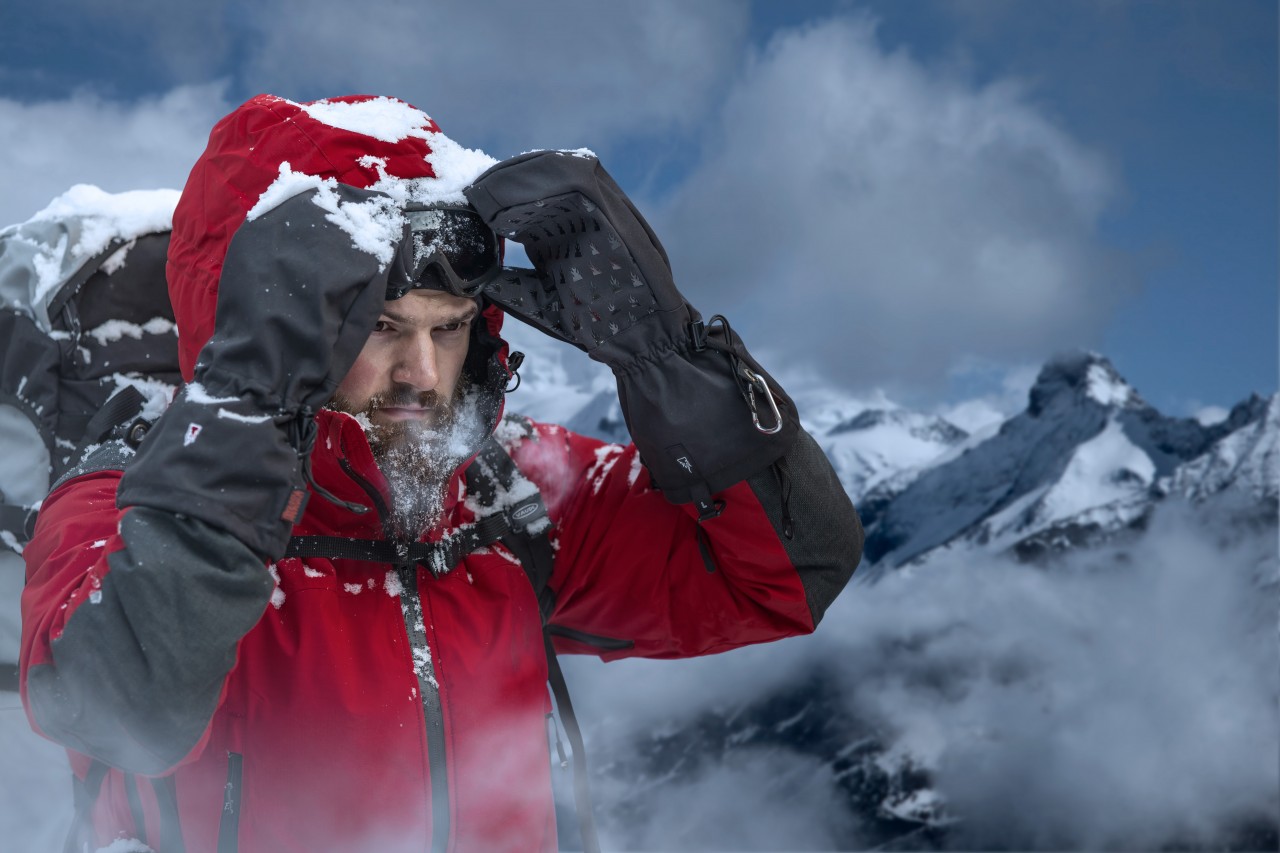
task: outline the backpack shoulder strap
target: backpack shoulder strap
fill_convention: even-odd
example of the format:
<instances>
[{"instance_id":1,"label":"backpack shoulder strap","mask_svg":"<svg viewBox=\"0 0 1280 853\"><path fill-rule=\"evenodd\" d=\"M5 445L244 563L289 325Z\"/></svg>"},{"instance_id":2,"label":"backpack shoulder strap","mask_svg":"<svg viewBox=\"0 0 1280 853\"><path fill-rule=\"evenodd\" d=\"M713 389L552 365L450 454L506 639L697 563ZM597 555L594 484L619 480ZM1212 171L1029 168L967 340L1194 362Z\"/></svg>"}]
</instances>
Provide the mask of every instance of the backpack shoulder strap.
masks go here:
<instances>
[{"instance_id":1,"label":"backpack shoulder strap","mask_svg":"<svg viewBox=\"0 0 1280 853\"><path fill-rule=\"evenodd\" d=\"M550 542L551 523L545 506L535 485L521 474L510 456L496 439L491 437L467 472L468 490L482 506L500 504L505 496L512 507L507 514L518 519L518 524L502 541L520 561L537 596L542 617L545 654L548 665L548 681L572 750L574 799L584 853L599 853L600 849L589 786L584 741L572 704L566 681L553 644L551 627L548 623L555 606L554 592L549 585L554 565L554 551Z\"/></svg>"},{"instance_id":2,"label":"backpack shoulder strap","mask_svg":"<svg viewBox=\"0 0 1280 853\"><path fill-rule=\"evenodd\" d=\"M535 485L520 473L509 455L495 439L490 438L465 473L469 497L476 511L476 521L461 531L438 542L406 543L335 536L293 536L285 552L286 557L320 557L398 563L422 563L438 575L451 571L464 557L480 548L502 541L522 563L539 598L545 620L554 601L548 588L554 556L549 539L551 524L542 498Z\"/></svg>"},{"instance_id":3,"label":"backpack shoulder strap","mask_svg":"<svg viewBox=\"0 0 1280 853\"><path fill-rule=\"evenodd\" d=\"M123 471L134 456L138 447L153 422L140 415L145 402L143 395L131 386L123 386L92 419L90 427L79 447L69 460L69 466L58 477L49 490L51 492L69 480L88 474L109 470Z\"/></svg>"},{"instance_id":4,"label":"backpack shoulder strap","mask_svg":"<svg viewBox=\"0 0 1280 853\"><path fill-rule=\"evenodd\" d=\"M554 608L554 593L549 586L554 566L554 551L550 542L551 522L544 502L536 486L519 471L510 455L496 438L491 436L466 472L468 495L480 508L479 516L484 517L492 513L500 513L508 519L510 530L499 539L519 559L537 596L544 626Z\"/></svg>"}]
</instances>

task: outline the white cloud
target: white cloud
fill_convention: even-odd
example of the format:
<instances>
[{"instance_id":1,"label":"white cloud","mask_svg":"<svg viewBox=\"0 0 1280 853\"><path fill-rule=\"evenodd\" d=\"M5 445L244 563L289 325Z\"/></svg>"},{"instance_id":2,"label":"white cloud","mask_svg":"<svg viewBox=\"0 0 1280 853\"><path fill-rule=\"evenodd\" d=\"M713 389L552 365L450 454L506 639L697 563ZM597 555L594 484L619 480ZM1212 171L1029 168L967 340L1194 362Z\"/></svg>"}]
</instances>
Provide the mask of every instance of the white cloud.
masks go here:
<instances>
[{"instance_id":1,"label":"white cloud","mask_svg":"<svg viewBox=\"0 0 1280 853\"><path fill-rule=\"evenodd\" d=\"M810 366L871 385L891 380L940 382L957 359L976 356L1002 362L1038 361L1056 349L1089 343L1124 288L1121 273L1094 230L1116 183L1103 161L1043 115L1016 84L1008 81L980 88L924 67L904 52L885 53L868 19L839 18L779 35L751 64L730 93L700 166L663 204L658 228L676 264L677 277L704 312L725 311L757 349L775 348L809 357Z\"/></svg>"},{"instance_id":2,"label":"white cloud","mask_svg":"<svg viewBox=\"0 0 1280 853\"><path fill-rule=\"evenodd\" d=\"M785 851L851 849L843 844L854 830L852 821L833 782L831 770L815 760L776 750L741 751L719 766L667 782L646 803L647 812L637 834L610 827L608 815L601 830L604 849L633 850L696 850ZM761 815L769 815L771 819L762 822Z\"/></svg>"},{"instance_id":3,"label":"white cloud","mask_svg":"<svg viewBox=\"0 0 1280 853\"><path fill-rule=\"evenodd\" d=\"M745 40L748 7L730 0L708 0L693 5L671 0L634 4L606 4L591 2L452 2L412 3L376 0L362 5L356 22L348 2L322 0L309 4L303 19L294 4L279 1L260 4L251 15L261 38L249 58L245 78L284 96L307 99L362 91L392 95L410 101L437 119L447 133L467 145L508 146L508 155L536 147L602 146L623 134L658 135L701 119ZM370 35L352 38L352 25Z\"/></svg>"},{"instance_id":4,"label":"white cloud","mask_svg":"<svg viewBox=\"0 0 1280 853\"><path fill-rule=\"evenodd\" d=\"M1220 423L1228 418L1230 411L1222 406L1209 405L1211 406L1193 406L1194 411L1192 416L1203 426L1211 426Z\"/></svg>"},{"instance_id":5,"label":"white cloud","mask_svg":"<svg viewBox=\"0 0 1280 853\"><path fill-rule=\"evenodd\" d=\"M84 91L65 99L28 104L0 98L0 151L7 152L0 162L0 185L6 188L0 199L0 226L24 221L74 184L90 183L110 192L160 188L181 188L195 160L204 149L211 127L231 109L224 97L222 83L178 87L164 95L127 103L105 99Z\"/></svg>"},{"instance_id":6,"label":"white cloud","mask_svg":"<svg viewBox=\"0 0 1280 853\"><path fill-rule=\"evenodd\" d=\"M839 597L814 636L688 661L625 661L604 666L574 659L569 675L577 709L598 752L618 757L618 745L698 728L703 713L734 715L756 702L811 688L813 671L833 673L849 708L891 747L889 755L911 755L931 772L948 814L960 820L949 832L948 846L958 849L1157 849L1168 842L1194 848L1221 843L1231 822L1275 815L1280 788L1280 722L1276 717L1280 662L1274 638L1278 583L1274 528L1251 535L1173 503L1157 514L1146 536L1132 544L1076 553L1049 568L1015 564L990 555L940 556L927 565L893 573L875 586L855 584ZM666 792L656 797L664 824L684 821L686 837L700 841L699 815L731 811L742 789L726 784L745 775L739 761L727 761L719 782L707 759L696 776L676 774L657 788L684 794L682 810ZM762 801L757 808L735 811L734 838L768 833L789 818ZM645 780L637 780L618 803L629 815L646 814ZM809 783L818 802L833 793L828 767L813 764ZM640 839L663 830L658 826L634 829Z\"/></svg>"},{"instance_id":7,"label":"white cloud","mask_svg":"<svg viewBox=\"0 0 1280 853\"><path fill-rule=\"evenodd\" d=\"M972 434L991 428L1024 410L1028 404L1029 392L1041 370L1039 366L1026 364L1010 367L985 360L972 358L961 358L950 371L952 385L972 393L963 393L960 402L944 403L936 408L937 414Z\"/></svg>"}]
</instances>

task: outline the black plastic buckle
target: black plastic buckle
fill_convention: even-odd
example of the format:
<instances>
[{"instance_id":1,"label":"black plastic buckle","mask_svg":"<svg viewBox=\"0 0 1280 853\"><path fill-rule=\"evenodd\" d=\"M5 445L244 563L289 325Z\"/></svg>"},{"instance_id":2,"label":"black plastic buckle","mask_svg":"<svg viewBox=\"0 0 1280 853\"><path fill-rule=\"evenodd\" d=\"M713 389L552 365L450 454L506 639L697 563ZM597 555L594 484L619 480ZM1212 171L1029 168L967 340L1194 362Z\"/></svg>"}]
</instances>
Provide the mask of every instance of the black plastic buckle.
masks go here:
<instances>
[{"instance_id":1,"label":"black plastic buckle","mask_svg":"<svg viewBox=\"0 0 1280 853\"><path fill-rule=\"evenodd\" d=\"M694 352L701 352L707 349L707 334L705 324L700 320L696 320L689 323L689 330Z\"/></svg>"},{"instance_id":2,"label":"black plastic buckle","mask_svg":"<svg viewBox=\"0 0 1280 853\"><path fill-rule=\"evenodd\" d=\"M513 351L508 355L509 384L505 389L504 393L508 394L512 393L520 387L521 381L521 377L518 371L523 364L525 359L525 354L520 351Z\"/></svg>"},{"instance_id":3,"label":"black plastic buckle","mask_svg":"<svg viewBox=\"0 0 1280 853\"><path fill-rule=\"evenodd\" d=\"M142 417L138 417L120 429L120 437L130 448L138 449L142 441L153 425L151 421Z\"/></svg>"},{"instance_id":4,"label":"black plastic buckle","mask_svg":"<svg viewBox=\"0 0 1280 853\"><path fill-rule=\"evenodd\" d=\"M717 499L716 500L694 501L699 511L698 521L700 524L712 519L719 517L725 509L726 501Z\"/></svg>"}]
</instances>

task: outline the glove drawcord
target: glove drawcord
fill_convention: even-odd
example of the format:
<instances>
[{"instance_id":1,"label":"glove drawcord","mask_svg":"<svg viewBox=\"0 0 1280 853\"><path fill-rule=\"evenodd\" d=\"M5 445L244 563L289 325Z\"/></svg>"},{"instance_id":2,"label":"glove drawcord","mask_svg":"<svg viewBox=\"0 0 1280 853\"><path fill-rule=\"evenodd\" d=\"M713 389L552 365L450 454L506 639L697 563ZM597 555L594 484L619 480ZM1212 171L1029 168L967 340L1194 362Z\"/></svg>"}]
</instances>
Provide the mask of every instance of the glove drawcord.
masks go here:
<instances>
[{"instance_id":1,"label":"glove drawcord","mask_svg":"<svg viewBox=\"0 0 1280 853\"><path fill-rule=\"evenodd\" d=\"M723 315L717 314L711 317L706 326L712 326L718 323L723 327L723 341L719 341L709 335L702 323L696 321L689 326L695 351L701 351L709 347L724 353L729 359L731 371L743 399L750 410L753 424L758 431L766 435L773 435L782 430L783 420L775 399L764 378L739 357L733 333L728 321ZM758 390L767 406L772 423L767 426L761 422L756 396Z\"/></svg>"},{"instance_id":2,"label":"glove drawcord","mask_svg":"<svg viewBox=\"0 0 1280 853\"><path fill-rule=\"evenodd\" d=\"M288 424L290 442L294 447L301 461L301 472L308 487L327 501L357 514L363 514L369 511L368 506L340 499L319 485L314 478L311 465L311 453L318 435L318 425L315 418L315 413L304 407Z\"/></svg>"},{"instance_id":3,"label":"glove drawcord","mask_svg":"<svg viewBox=\"0 0 1280 853\"><path fill-rule=\"evenodd\" d=\"M792 487L788 464L786 458L782 457L773 464L772 468L779 485L782 508L782 532L786 539L791 540L794 535L794 525L790 510L790 503Z\"/></svg>"}]
</instances>

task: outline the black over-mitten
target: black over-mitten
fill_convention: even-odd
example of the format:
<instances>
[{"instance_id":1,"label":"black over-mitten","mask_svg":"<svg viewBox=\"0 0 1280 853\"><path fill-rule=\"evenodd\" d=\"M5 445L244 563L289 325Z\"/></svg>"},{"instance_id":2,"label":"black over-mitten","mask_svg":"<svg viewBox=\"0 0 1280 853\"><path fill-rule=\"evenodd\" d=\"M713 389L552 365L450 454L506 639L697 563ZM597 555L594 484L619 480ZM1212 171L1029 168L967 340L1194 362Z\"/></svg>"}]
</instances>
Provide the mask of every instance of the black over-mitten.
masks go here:
<instances>
[{"instance_id":1,"label":"black over-mitten","mask_svg":"<svg viewBox=\"0 0 1280 853\"><path fill-rule=\"evenodd\" d=\"M573 344L614 370L625 420L656 485L675 503L696 502L704 517L716 512L710 495L741 481L782 457L793 443L798 425L794 404L717 316L707 326L676 288L666 253L644 219L594 156L577 152L542 151L519 156L493 166L464 191L471 203L497 233L523 244L535 270L509 268L486 289L486 295L513 315L552 336Z\"/></svg>"},{"instance_id":2,"label":"black over-mitten","mask_svg":"<svg viewBox=\"0 0 1280 853\"><path fill-rule=\"evenodd\" d=\"M384 305L388 276L402 264L403 224L392 202L384 194L338 185L293 196L259 217L246 220L234 235L227 252L219 283L214 334L199 355L192 383L183 388L143 442L121 481L117 499L119 506L146 506L191 516L228 531L262 557L281 556L306 499L307 464L316 433L315 413L328 401L362 349ZM386 222L380 230L368 223Z\"/></svg>"}]
</instances>

